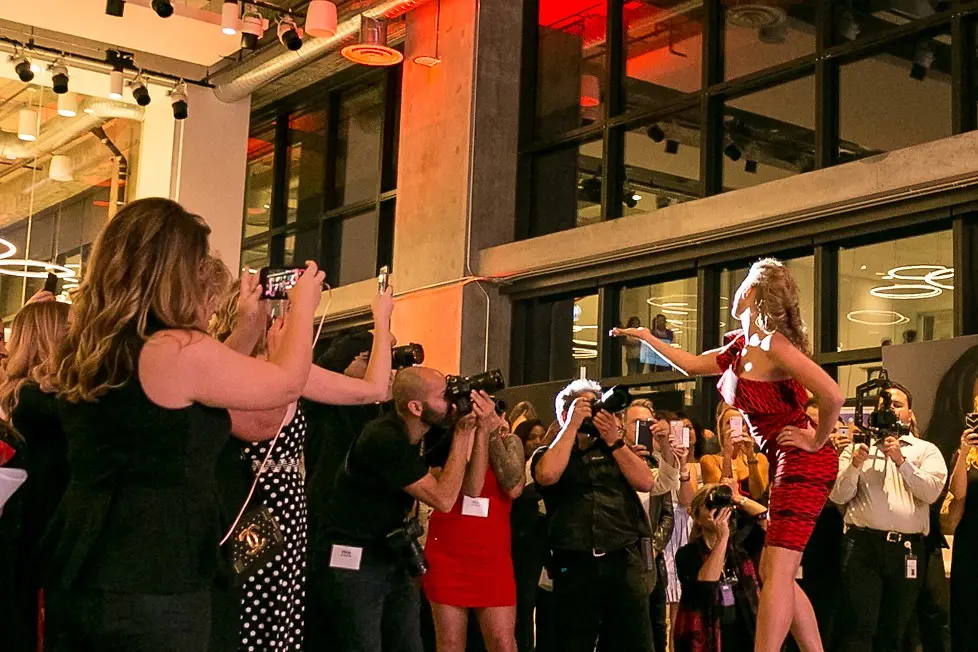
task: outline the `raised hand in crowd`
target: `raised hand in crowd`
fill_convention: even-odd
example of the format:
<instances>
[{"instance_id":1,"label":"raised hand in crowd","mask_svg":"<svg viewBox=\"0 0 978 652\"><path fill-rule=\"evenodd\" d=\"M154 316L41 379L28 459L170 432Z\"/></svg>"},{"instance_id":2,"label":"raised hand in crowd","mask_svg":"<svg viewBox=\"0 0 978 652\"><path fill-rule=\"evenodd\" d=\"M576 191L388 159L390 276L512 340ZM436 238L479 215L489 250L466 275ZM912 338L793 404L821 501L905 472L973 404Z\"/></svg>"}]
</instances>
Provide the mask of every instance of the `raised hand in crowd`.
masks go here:
<instances>
[{"instance_id":1,"label":"raised hand in crowd","mask_svg":"<svg viewBox=\"0 0 978 652\"><path fill-rule=\"evenodd\" d=\"M904 463L905 459L901 451L900 439L892 436L885 437L885 439L881 448L882 452L899 467Z\"/></svg>"},{"instance_id":2,"label":"raised hand in crowd","mask_svg":"<svg viewBox=\"0 0 978 652\"><path fill-rule=\"evenodd\" d=\"M856 444L855 450L853 451L851 463L857 469L861 469L865 463L869 458L870 452L869 446L864 443Z\"/></svg>"}]
</instances>

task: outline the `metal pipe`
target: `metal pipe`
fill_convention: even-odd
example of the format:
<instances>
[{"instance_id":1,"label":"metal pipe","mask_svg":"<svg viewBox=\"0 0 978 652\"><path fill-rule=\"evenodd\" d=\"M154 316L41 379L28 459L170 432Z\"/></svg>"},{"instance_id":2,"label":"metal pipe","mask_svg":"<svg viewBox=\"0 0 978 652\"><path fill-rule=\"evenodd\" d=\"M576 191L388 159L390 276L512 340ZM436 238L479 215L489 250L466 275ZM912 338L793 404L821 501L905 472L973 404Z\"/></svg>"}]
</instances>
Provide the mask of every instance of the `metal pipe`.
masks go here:
<instances>
[{"instance_id":1,"label":"metal pipe","mask_svg":"<svg viewBox=\"0 0 978 652\"><path fill-rule=\"evenodd\" d=\"M339 24L334 36L326 38L316 38L305 41L302 48L296 51L286 51L261 65L215 87L215 96L222 101L232 103L245 98L261 87L274 81L303 66L307 65L333 52L359 36L362 17L386 20L390 20L424 4L430 0L386 0L351 17Z\"/></svg>"}]
</instances>

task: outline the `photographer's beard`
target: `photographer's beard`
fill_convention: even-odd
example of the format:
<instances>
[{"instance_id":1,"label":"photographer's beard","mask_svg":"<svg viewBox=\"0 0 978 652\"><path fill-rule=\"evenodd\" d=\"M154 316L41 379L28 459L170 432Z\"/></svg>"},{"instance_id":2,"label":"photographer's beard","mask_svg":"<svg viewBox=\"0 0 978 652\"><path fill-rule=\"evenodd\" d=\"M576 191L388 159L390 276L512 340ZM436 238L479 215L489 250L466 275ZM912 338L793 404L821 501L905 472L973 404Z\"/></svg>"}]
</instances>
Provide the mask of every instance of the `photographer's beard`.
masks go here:
<instances>
[{"instance_id":1,"label":"photographer's beard","mask_svg":"<svg viewBox=\"0 0 978 652\"><path fill-rule=\"evenodd\" d=\"M421 422L430 427L450 427L454 424L455 418L455 413L450 403L443 412L433 408L427 403L425 403L422 410L420 417Z\"/></svg>"}]
</instances>

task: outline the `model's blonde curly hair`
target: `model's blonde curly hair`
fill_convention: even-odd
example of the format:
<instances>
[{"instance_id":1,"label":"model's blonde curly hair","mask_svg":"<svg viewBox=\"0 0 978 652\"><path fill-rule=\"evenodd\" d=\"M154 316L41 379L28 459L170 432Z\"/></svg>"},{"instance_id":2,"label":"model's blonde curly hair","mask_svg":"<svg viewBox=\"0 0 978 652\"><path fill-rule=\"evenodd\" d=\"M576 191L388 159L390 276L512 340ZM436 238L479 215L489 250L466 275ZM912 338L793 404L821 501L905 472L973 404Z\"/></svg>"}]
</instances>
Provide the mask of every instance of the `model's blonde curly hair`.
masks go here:
<instances>
[{"instance_id":1,"label":"model's blonde curly hair","mask_svg":"<svg viewBox=\"0 0 978 652\"><path fill-rule=\"evenodd\" d=\"M0 387L0 407L9 420L18 403L21 389L27 382L35 382L44 392L53 392L57 367L56 351L68 329L69 317L69 305L52 300L26 304L13 319L11 330L11 339L8 345L9 356L5 369L5 377Z\"/></svg>"},{"instance_id":2,"label":"model's blonde curly hair","mask_svg":"<svg viewBox=\"0 0 978 652\"><path fill-rule=\"evenodd\" d=\"M786 265L781 261L771 258L765 258L754 263L748 273L745 285L754 290L754 300L757 312L755 323L764 332L770 334L780 332L797 348L807 355L811 353L807 327L802 320L799 303L799 293L797 285Z\"/></svg>"}]
</instances>

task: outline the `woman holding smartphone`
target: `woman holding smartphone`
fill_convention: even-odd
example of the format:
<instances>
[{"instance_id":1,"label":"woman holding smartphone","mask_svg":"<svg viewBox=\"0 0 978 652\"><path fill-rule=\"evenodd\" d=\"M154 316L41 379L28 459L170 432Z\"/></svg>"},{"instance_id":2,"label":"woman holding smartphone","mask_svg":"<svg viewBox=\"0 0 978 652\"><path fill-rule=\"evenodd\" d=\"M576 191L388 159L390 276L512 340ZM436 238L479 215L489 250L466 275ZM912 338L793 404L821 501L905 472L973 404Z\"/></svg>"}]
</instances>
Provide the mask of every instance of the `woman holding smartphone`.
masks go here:
<instances>
[{"instance_id":1,"label":"woman holding smartphone","mask_svg":"<svg viewBox=\"0 0 978 652\"><path fill-rule=\"evenodd\" d=\"M761 559L761 577L764 582L760 598L754 650L758 652L775 652L780 650L790 630L804 652L820 652L823 648L817 624L810 602L795 582L801 556L838 472L838 459L833 447L826 446L845 398L839 387L808 355L808 338L800 313L797 286L783 262L764 258L752 266L732 302L732 317L740 322L743 329L727 334L722 348L697 355L668 346L645 330L613 329L612 335L640 338L690 375L721 375L718 387L725 401L740 410L752 436L773 463L773 481L770 493L770 524ZM815 428L804 411L808 390L816 397L819 419Z\"/></svg>"},{"instance_id":2,"label":"woman holding smartphone","mask_svg":"<svg viewBox=\"0 0 978 652\"><path fill-rule=\"evenodd\" d=\"M974 552L978 543L978 433L973 425L965 430L961 436L959 449L956 453L948 489L947 522L943 524L945 533L954 536L950 581L951 635L952 649L956 652L978 652L978 640L975 639L973 621L978 608L975 589L978 584L978 564ZM975 413L968 415L968 422L978 420L978 395L975 396Z\"/></svg>"},{"instance_id":3,"label":"woman holding smartphone","mask_svg":"<svg viewBox=\"0 0 978 652\"><path fill-rule=\"evenodd\" d=\"M722 455L707 455L700 459L704 483L717 483L729 477L737 482L741 493L757 501L762 501L768 489L769 483L769 464L767 456L755 450L754 440L744 433L744 418L740 411L725 403L720 402L717 409L717 430L720 434Z\"/></svg>"}]
</instances>

